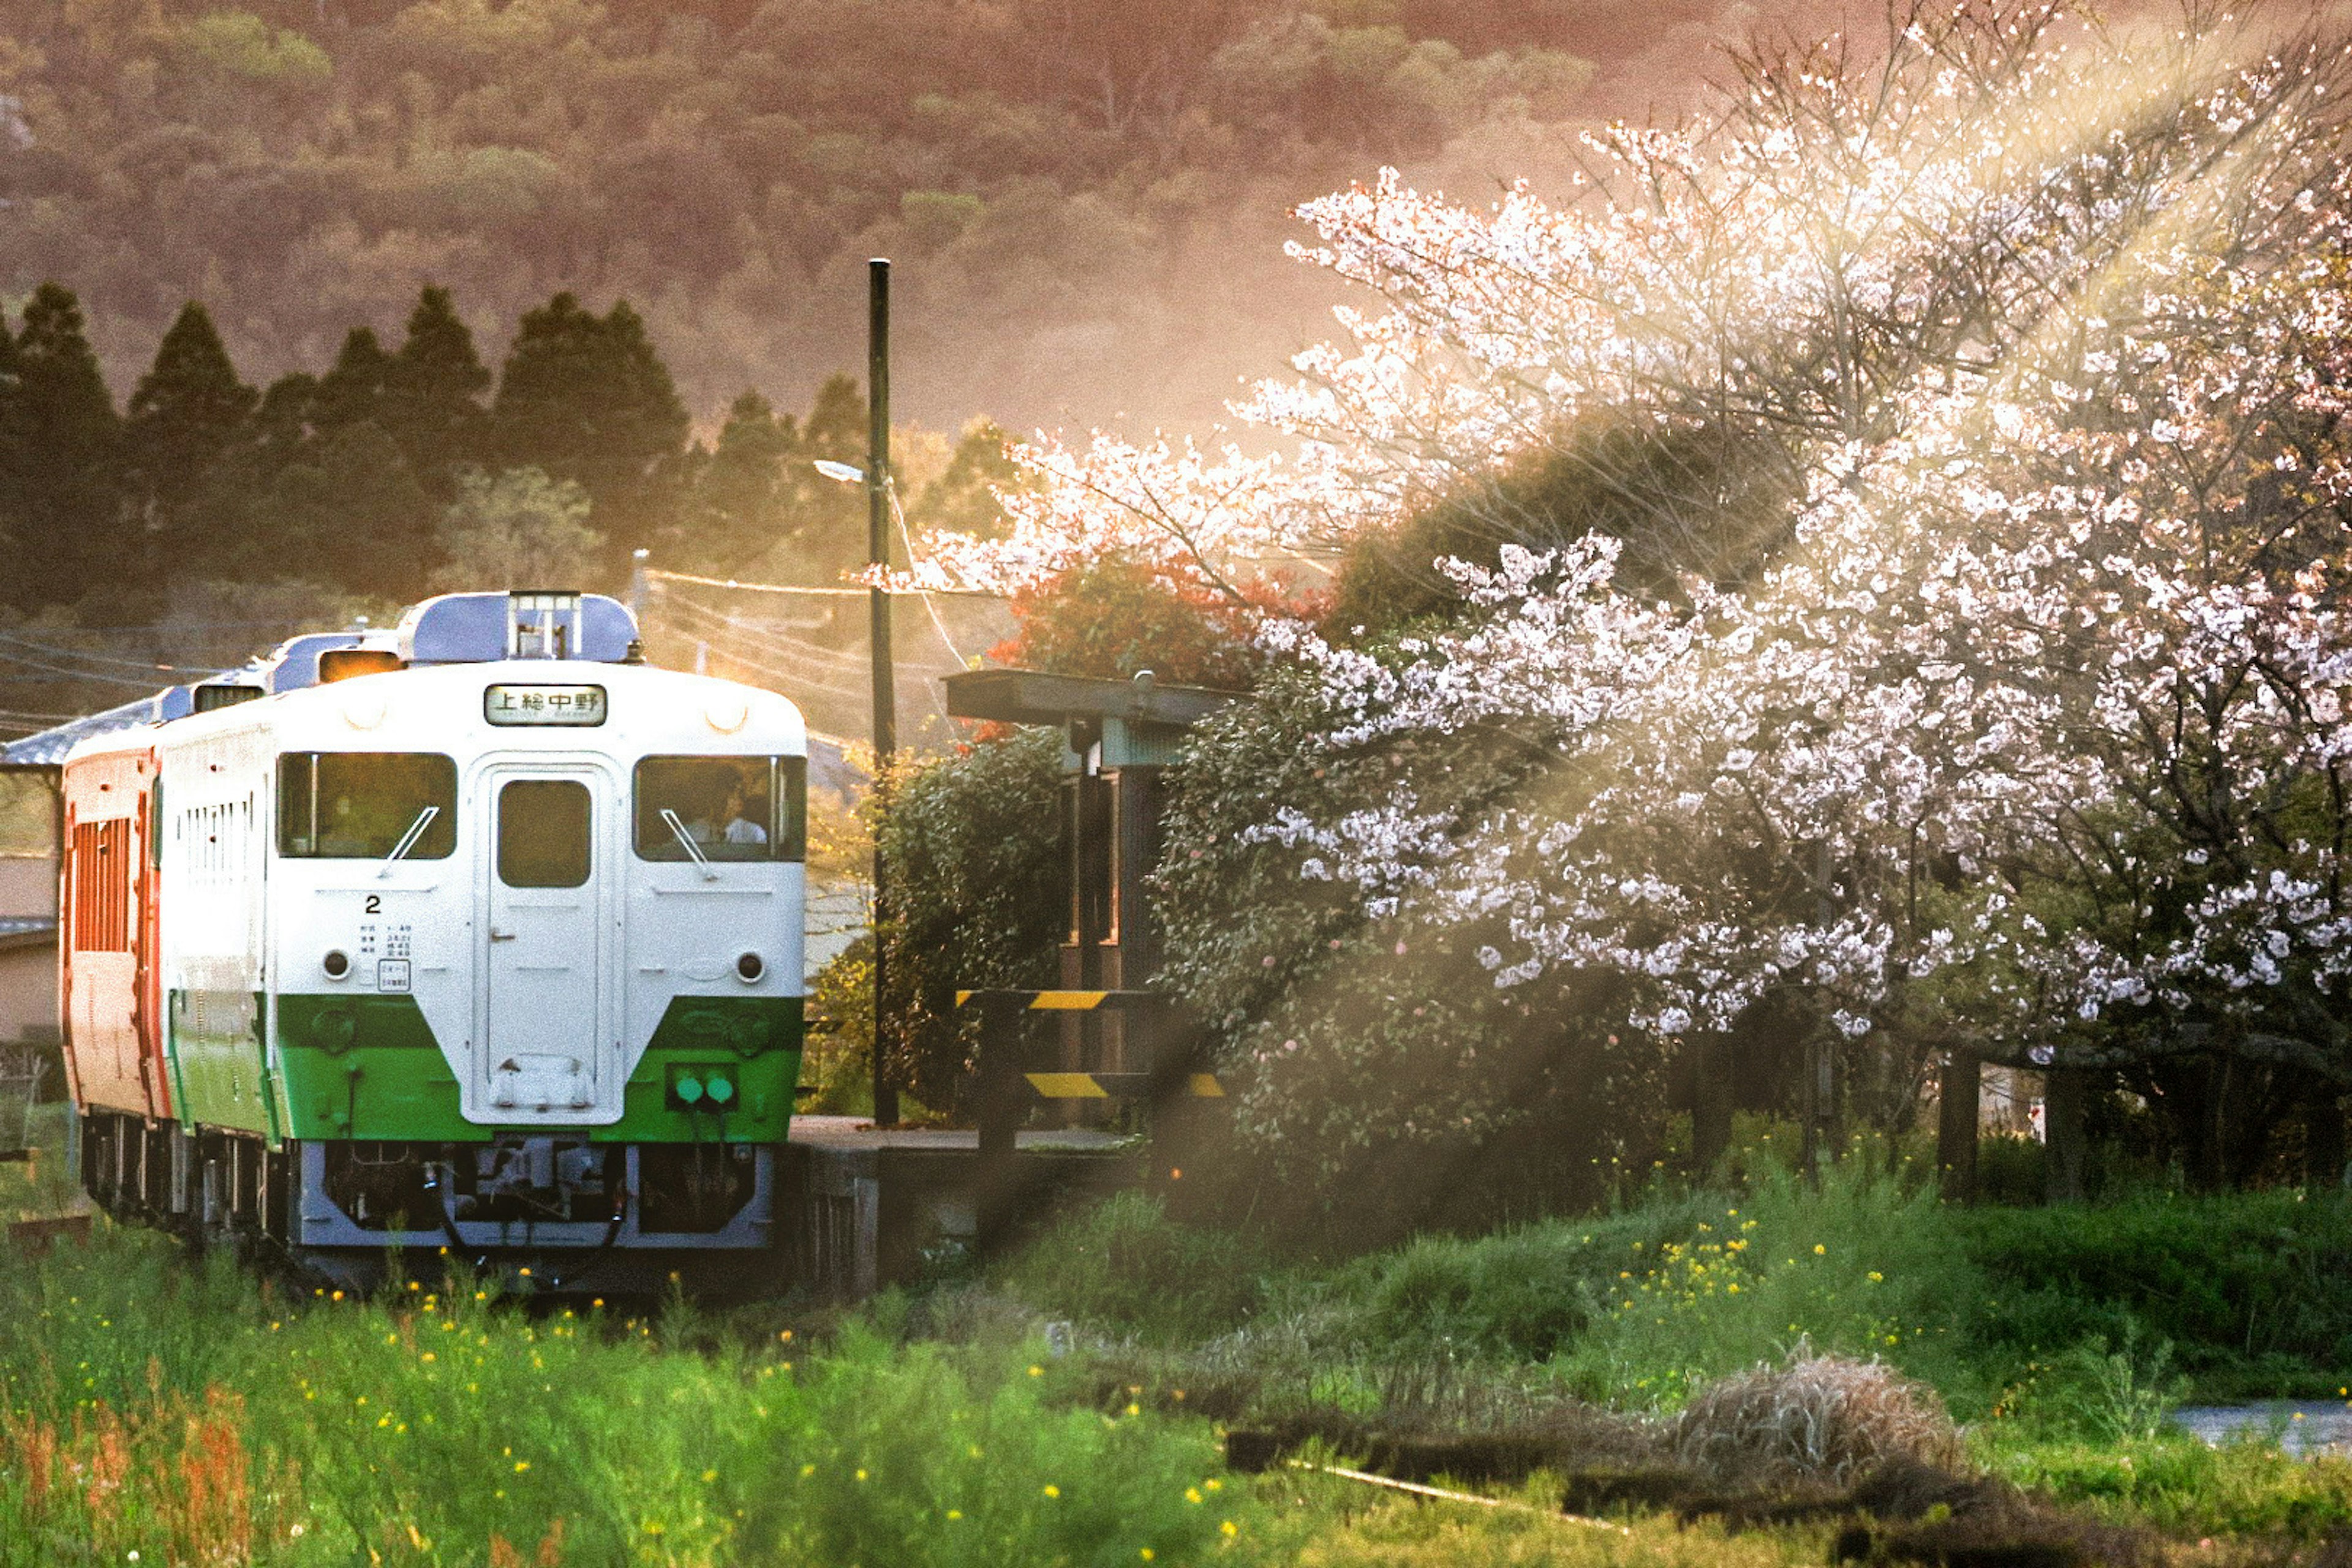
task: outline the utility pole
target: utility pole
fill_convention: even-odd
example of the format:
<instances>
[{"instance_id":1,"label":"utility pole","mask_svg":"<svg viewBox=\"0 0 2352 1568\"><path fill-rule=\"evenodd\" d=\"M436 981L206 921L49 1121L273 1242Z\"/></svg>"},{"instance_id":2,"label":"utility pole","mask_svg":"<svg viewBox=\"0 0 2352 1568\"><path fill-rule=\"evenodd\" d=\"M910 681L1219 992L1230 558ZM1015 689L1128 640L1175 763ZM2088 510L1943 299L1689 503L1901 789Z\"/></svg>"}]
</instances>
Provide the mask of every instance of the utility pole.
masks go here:
<instances>
[{"instance_id":1,"label":"utility pole","mask_svg":"<svg viewBox=\"0 0 2352 1568\"><path fill-rule=\"evenodd\" d=\"M879 257L869 260L869 443L866 470L868 507L868 561L877 578L869 588L869 641L877 802L873 872L875 912L873 1082L874 1124L887 1127L898 1121L898 1092L887 1065L885 1015L887 952L882 927L887 879L881 832L890 768L895 750L895 696L889 598L877 575L889 565L889 429L888 331L889 260Z\"/></svg>"}]
</instances>

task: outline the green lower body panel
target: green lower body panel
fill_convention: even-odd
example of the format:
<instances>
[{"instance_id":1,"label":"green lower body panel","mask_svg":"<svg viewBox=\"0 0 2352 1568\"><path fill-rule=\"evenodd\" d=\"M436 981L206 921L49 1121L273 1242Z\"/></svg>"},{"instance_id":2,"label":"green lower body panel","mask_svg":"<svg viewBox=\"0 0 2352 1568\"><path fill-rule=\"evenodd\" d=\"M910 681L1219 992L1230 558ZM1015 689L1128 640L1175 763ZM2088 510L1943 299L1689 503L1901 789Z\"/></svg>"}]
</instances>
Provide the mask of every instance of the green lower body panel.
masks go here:
<instances>
[{"instance_id":1,"label":"green lower body panel","mask_svg":"<svg viewBox=\"0 0 2352 1568\"><path fill-rule=\"evenodd\" d=\"M502 1129L467 1121L460 1113L459 1084L415 999L404 995L289 995L278 998L278 1037L287 1133L297 1138L462 1142L484 1140ZM782 1143L787 1135L801 1056L802 998L673 998L624 1090L624 1116L617 1123L583 1130L597 1142Z\"/></svg>"},{"instance_id":2,"label":"green lower body panel","mask_svg":"<svg viewBox=\"0 0 2352 1568\"><path fill-rule=\"evenodd\" d=\"M278 1096L263 1055L263 994L247 991L174 990L169 996L168 1055L178 1111L184 1124L222 1127L259 1133L274 1144L284 1135Z\"/></svg>"},{"instance_id":3,"label":"green lower body panel","mask_svg":"<svg viewBox=\"0 0 2352 1568\"><path fill-rule=\"evenodd\" d=\"M289 995L279 997L278 1028L280 1066L291 1134L306 1141L347 1139L469 1141L481 1139L490 1131L460 1116L459 1083L415 1000L408 995Z\"/></svg>"}]
</instances>

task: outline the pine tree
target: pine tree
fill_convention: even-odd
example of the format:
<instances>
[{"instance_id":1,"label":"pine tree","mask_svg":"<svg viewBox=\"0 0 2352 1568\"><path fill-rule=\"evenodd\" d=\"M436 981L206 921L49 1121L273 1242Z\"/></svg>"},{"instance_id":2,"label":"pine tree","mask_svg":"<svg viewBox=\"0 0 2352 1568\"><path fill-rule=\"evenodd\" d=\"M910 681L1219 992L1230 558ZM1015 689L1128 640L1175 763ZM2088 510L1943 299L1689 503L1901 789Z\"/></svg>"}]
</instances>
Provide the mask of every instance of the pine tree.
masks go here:
<instances>
[{"instance_id":1,"label":"pine tree","mask_svg":"<svg viewBox=\"0 0 2352 1568\"><path fill-rule=\"evenodd\" d=\"M785 468L778 502L783 526L778 570L794 581L834 586L867 559L867 505L863 489L822 476L814 465L821 459L864 467L868 458L867 405L861 384L850 375L836 373L823 384L802 428L798 455Z\"/></svg>"},{"instance_id":2,"label":"pine tree","mask_svg":"<svg viewBox=\"0 0 2352 1568\"><path fill-rule=\"evenodd\" d=\"M1008 452L1008 434L992 421L978 417L966 425L946 468L908 510L909 522L920 531L952 531L982 537L994 537L1003 531L1006 518L995 493L1020 486L1025 478Z\"/></svg>"},{"instance_id":3,"label":"pine tree","mask_svg":"<svg viewBox=\"0 0 2352 1568\"><path fill-rule=\"evenodd\" d=\"M414 475L395 441L373 421L363 421L323 433L308 444L300 458L283 467L252 511L250 526L242 531L242 552L231 563L237 574L249 577L290 576L324 581L353 593L396 598L416 596L439 559L432 531L438 506Z\"/></svg>"},{"instance_id":4,"label":"pine tree","mask_svg":"<svg viewBox=\"0 0 2352 1568\"><path fill-rule=\"evenodd\" d=\"M775 542L779 521L779 493L786 463L797 454L798 432L792 416L778 416L766 398L756 391L746 391L732 403L713 451L698 457L685 521L681 557L701 567L732 574L751 570Z\"/></svg>"},{"instance_id":5,"label":"pine tree","mask_svg":"<svg viewBox=\"0 0 2352 1568\"><path fill-rule=\"evenodd\" d=\"M122 430L95 354L88 342L79 301L69 289L51 281L41 285L25 309L22 330L10 345L13 380L0 404L0 519L12 543L11 569L0 581L0 595L18 606L72 603L102 582L120 582L133 557L135 540L125 528L116 472Z\"/></svg>"},{"instance_id":6,"label":"pine tree","mask_svg":"<svg viewBox=\"0 0 2352 1568\"><path fill-rule=\"evenodd\" d=\"M369 420L381 424L393 358L382 347L373 330L362 325L349 330L332 368L318 381L313 418L320 430L331 430Z\"/></svg>"},{"instance_id":7,"label":"pine tree","mask_svg":"<svg viewBox=\"0 0 2352 1568\"><path fill-rule=\"evenodd\" d=\"M481 400L493 379L478 354L471 332L456 310L447 288L425 286L406 325L406 336L387 370L383 426L401 447L415 475L433 494L445 500L455 493L457 470L481 458L486 413Z\"/></svg>"},{"instance_id":8,"label":"pine tree","mask_svg":"<svg viewBox=\"0 0 2352 1568\"><path fill-rule=\"evenodd\" d=\"M212 537L203 500L211 492L214 468L240 437L258 401L258 393L238 380L227 353L205 307L191 300L162 339L154 364L131 394L125 432L127 457L152 558L149 574L169 563L173 571L202 570L210 558L228 548L229 542Z\"/></svg>"},{"instance_id":9,"label":"pine tree","mask_svg":"<svg viewBox=\"0 0 2352 1568\"><path fill-rule=\"evenodd\" d=\"M598 319L567 292L524 316L501 373L492 413L494 447L504 467L540 468L550 476L579 483L591 498L598 528L615 554L633 547L652 533L663 509L665 481L675 481L690 419L638 316L625 300Z\"/></svg>"}]
</instances>

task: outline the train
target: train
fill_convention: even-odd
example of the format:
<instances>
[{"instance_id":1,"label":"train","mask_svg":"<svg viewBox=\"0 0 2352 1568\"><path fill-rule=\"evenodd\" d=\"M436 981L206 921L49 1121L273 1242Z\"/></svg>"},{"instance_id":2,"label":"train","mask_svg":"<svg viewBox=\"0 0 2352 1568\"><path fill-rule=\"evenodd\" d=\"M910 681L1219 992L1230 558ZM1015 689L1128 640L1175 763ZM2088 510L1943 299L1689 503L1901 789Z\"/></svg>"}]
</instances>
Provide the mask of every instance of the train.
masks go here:
<instances>
[{"instance_id":1,"label":"train","mask_svg":"<svg viewBox=\"0 0 2352 1568\"><path fill-rule=\"evenodd\" d=\"M627 606L593 593L446 594L409 608L393 627L298 637L251 667L193 688L178 717L82 741L62 763L60 1004L83 1185L110 1214L297 1269L318 1289L369 1289L449 1258L514 1289L622 1294L773 1283L779 1174L802 1059L807 736L800 711L778 693L647 664Z\"/></svg>"}]
</instances>

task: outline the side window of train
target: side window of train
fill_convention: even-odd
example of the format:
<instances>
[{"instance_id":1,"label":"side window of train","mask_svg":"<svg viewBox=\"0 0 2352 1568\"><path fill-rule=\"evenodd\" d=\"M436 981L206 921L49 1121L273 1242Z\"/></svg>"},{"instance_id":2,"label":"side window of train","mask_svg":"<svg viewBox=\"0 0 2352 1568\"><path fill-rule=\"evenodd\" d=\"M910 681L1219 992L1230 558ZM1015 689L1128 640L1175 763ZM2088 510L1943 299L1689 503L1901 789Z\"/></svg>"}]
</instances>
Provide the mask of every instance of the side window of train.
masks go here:
<instances>
[{"instance_id":1,"label":"side window of train","mask_svg":"<svg viewBox=\"0 0 2352 1568\"><path fill-rule=\"evenodd\" d=\"M454 853L457 833L457 769L448 755L423 752L288 752L279 757L277 847L281 857L385 859L406 840L404 859L438 859Z\"/></svg>"},{"instance_id":2,"label":"side window of train","mask_svg":"<svg viewBox=\"0 0 2352 1568\"><path fill-rule=\"evenodd\" d=\"M805 759L794 756L653 756L639 761L635 773L634 844L640 859L683 862L698 853L708 861L797 861L803 858L805 840Z\"/></svg>"}]
</instances>

